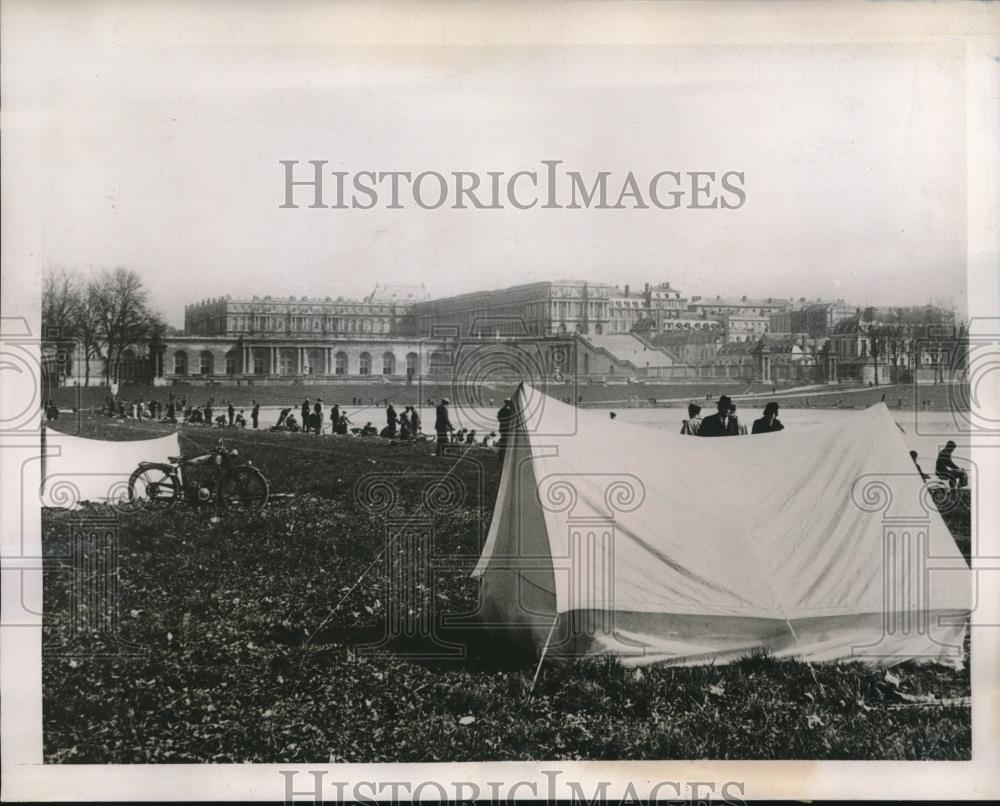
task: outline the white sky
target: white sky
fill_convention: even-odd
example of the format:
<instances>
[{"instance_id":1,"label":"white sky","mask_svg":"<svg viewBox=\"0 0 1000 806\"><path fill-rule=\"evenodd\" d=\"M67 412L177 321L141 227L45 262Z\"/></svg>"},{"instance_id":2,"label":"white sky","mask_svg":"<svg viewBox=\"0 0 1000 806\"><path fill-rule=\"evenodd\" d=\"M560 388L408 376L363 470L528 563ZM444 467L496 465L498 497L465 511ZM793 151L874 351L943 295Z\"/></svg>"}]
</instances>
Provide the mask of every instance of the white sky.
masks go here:
<instances>
[{"instance_id":1,"label":"white sky","mask_svg":"<svg viewBox=\"0 0 1000 806\"><path fill-rule=\"evenodd\" d=\"M550 278L577 278L622 284L669 280L686 294L839 297L861 304L919 304L935 298L965 308L966 230L964 49L957 44L589 45L466 47L451 41L435 47L266 43L266 36L231 46L129 38L115 36L116 15L65 11L54 24L37 25L30 46L5 58L7 112L30 113L46 159L34 172L40 192L44 263L68 267L125 265L139 269L170 324L181 325L184 303L224 293L361 297L378 282L422 283L436 296ZM282 159L325 159L341 170L514 171L540 169L542 159L562 159L567 170L648 176L662 170L743 170L748 200L741 210L279 210L283 198ZM246 5L246 25L267 26L262 6Z\"/></svg>"}]
</instances>

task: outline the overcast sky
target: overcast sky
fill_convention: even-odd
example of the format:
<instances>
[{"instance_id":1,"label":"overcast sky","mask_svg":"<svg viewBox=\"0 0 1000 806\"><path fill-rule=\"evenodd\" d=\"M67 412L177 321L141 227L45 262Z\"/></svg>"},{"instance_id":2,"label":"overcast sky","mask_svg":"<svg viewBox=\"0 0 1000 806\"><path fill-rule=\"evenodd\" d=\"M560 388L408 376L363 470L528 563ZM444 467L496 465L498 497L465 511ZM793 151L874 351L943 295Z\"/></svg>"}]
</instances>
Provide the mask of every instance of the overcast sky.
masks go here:
<instances>
[{"instance_id":1,"label":"overcast sky","mask_svg":"<svg viewBox=\"0 0 1000 806\"><path fill-rule=\"evenodd\" d=\"M965 309L965 112L963 50L947 43L882 45L445 47L239 46L125 44L104 33L109 21L79 18L65 29L42 29L32 58L9 55L7 64L33 78L4 104L38 114L47 161L39 166L45 259L49 265L79 268L125 265L140 271L169 323L181 325L184 304L221 293L363 297L377 283L423 283L435 297L543 279L578 278L619 284L670 281L687 294L844 298L860 304L919 304L937 298ZM339 171L536 171L544 159L562 159L565 169L650 177L659 171L743 171L747 201L740 210L384 210L278 209L284 198L282 160L324 159Z\"/></svg>"}]
</instances>

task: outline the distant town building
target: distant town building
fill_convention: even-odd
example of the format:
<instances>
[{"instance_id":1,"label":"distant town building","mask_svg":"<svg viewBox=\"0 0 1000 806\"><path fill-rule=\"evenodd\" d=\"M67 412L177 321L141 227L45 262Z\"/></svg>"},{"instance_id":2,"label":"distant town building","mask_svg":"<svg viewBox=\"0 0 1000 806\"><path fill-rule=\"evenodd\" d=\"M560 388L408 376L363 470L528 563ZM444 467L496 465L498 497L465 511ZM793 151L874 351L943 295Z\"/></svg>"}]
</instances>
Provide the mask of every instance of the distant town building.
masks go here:
<instances>
[{"instance_id":1,"label":"distant town building","mask_svg":"<svg viewBox=\"0 0 1000 806\"><path fill-rule=\"evenodd\" d=\"M932 306L902 308L876 307L856 309L854 314L836 323L830 336L830 355L838 381L871 384L922 382L930 383L944 380L945 372L957 371L961 367L963 352L967 349L965 329L955 321L954 312Z\"/></svg>"},{"instance_id":2,"label":"distant town building","mask_svg":"<svg viewBox=\"0 0 1000 806\"><path fill-rule=\"evenodd\" d=\"M709 331L721 333L723 329L722 322L712 319L706 319L686 317L664 319L660 324L659 333L692 333L709 332Z\"/></svg>"},{"instance_id":3,"label":"distant town building","mask_svg":"<svg viewBox=\"0 0 1000 806\"><path fill-rule=\"evenodd\" d=\"M693 330L682 329L674 330L666 330L651 339L652 343L665 350L676 358L682 364L698 365L711 363L724 342L720 327Z\"/></svg>"},{"instance_id":4,"label":"distant town building","mask_svg":"<svg viewBox=\"0 0 1000 806\"><path fill-rule=\"evenodd\" d=\"M788 309L791 305L790 301L776 298L756 299L744 296L740 298L726 298L719 296L709 298L693 296L687 307L689 310L704 318L721 318L727 315L747 318L752 317L767 317L771 314Z\"/></svg>"},{"instance_id":5,"label":"distant town building","mask_svg":"<svg viewBox=\"0 0 1000 806\"><path fill-rule=\"evenodd\" d=\"M741 342L754 342L769 331L769 318L761 315L744 315L727 313L722 316L722 324L725 335L726 343Z\"/></svg>"},{"instance_id":6,"label":"distant town building","mask_svg":"<svg viewBox=\"0 0 1000 806\"><path fill-rule=\"evenodd\" d=\"M769 319L769 333L804 333L813 338L829 337L836 325L856 312L856 307L848 304L842 300L832 301L818 300L811 302L801 298L786 310L770 314Z\"/></svg>"}]
</instances>

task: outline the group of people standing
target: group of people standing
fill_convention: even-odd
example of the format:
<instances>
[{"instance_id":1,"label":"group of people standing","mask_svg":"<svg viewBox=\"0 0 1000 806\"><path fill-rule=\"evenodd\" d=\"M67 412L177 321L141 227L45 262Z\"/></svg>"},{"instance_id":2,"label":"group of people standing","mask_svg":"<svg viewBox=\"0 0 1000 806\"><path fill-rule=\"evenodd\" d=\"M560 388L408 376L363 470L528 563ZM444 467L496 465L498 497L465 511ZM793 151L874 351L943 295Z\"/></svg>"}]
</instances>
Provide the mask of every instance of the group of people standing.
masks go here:
<instances>
[{"instance_id":1,"label":"group of people standing","mask_svg":"<svg viewBox=\"0 0 1000 806\"><path fill-rule=\"evenodd\" d=\"M736 405L728 395L721 395L717 402L717 412L702 419L700 415L701 406L692 402L688 407L688 418L682 422L681 434L704 437L735 436L746 435L748 431L746 425L739 422ZM754 421L749 433L754 434L768 433L783 430L784 426L778 418L779 406L777 402L771 401L765 405L762 417Z\"/></svg>"},{"instance_id":2,"label":"group of people standing","mask_svg":"<svg viewBox=\"0 0 1000 806\"><path fill-rule=\"evenodd\" d=\"M324 403L320 397L313 402L306 398L298 408L301 419L297 418L293 407L287 407L282 409L276 422L269 430L274 431L282 431L314 433L318 435L323 433L325 420ZM350 428L350 421L345 412L340 409L339 404L334 403L329 412L330 434L347 434ZM258 427L256 417L254 423L254 428Z\"/></svg>"},{"instance_id":3,"label":"group of people standing","mask_svg":"<svg viewBox=\"0 0 1000 806\"><path fill-rule=\"evenodd\" d=\"M435 408L436 457L444 455L446 447L450 444L479 445L483 447L497 447L499 451L499 458L502 464L514 419L515 413L512 400L506 398L497 413L498 429L487 434L478 440L475 429L460 429L456 430L450 419L450 400L442 397Z\"/></svg>"},{"instance_id":4,"label":"group of people standing","mask_svg":"<svg viewBox=\"0 0 1000 806\"><path fill-rule=\"evenodd\" d=\"M419 413L414 406L405 406L404 411L399 415L392 403L386 400L386 425L379 434L384 438L409 440L418 437L421 433L421 422Z\"/></svg>"}]
</instances>

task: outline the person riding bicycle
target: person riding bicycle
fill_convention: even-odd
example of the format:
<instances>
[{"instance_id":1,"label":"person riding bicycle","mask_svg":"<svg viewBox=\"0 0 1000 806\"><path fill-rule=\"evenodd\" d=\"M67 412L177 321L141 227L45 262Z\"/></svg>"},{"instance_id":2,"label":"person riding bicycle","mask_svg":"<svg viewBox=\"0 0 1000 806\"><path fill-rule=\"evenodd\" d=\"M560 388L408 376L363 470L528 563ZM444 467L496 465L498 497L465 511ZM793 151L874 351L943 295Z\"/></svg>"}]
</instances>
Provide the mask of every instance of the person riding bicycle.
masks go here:
<instances>
[{"instance_id":1,"label":"person riding bicycle","mask_svg":"<svg viewBox=\"0 0 1000 806\"><path fill-rule=\"evenodd\" d=\"M959 489L968 485L968 477L967 472L953 462L952 455L957 443L949 440L943 449L939 452L936 463L935 471L938 478L948 483L951 489Z\"/></svg>"}]
</instances>

